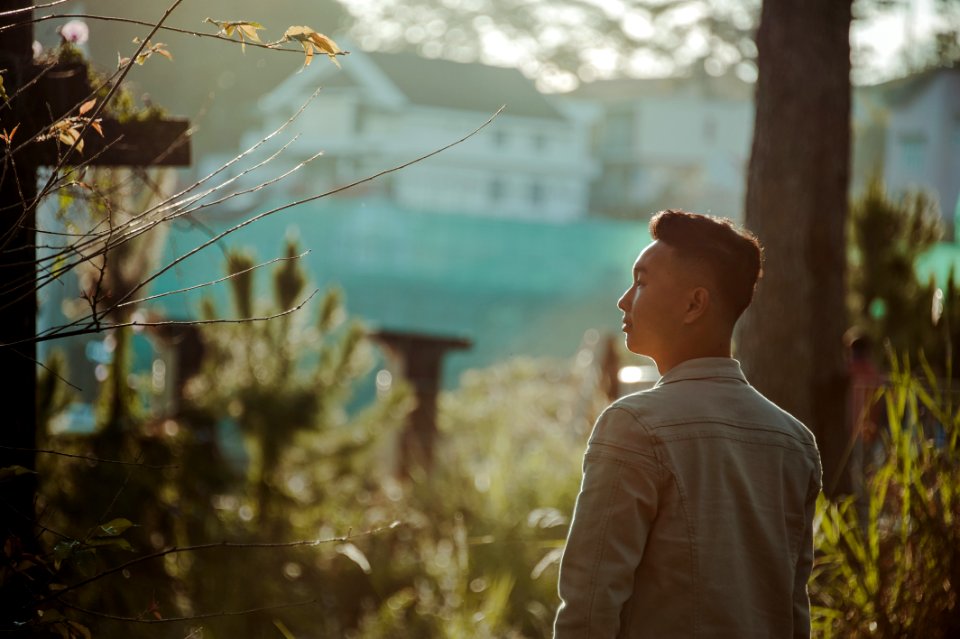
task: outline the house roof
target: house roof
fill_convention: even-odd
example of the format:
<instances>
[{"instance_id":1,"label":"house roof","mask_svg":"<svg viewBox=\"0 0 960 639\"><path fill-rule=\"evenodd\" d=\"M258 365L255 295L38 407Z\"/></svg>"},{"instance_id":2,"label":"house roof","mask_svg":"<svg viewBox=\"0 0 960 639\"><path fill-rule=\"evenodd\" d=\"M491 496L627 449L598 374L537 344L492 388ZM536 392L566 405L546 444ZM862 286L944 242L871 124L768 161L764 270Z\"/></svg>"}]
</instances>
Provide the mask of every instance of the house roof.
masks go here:
<instances>
[{"instance_id":1,"label":"house roof","mask_svg":"<svg viewBox=\"0 0 960 639\"><path fill-rule=\"evenodd\" d=\"M863 87L863 91L868 94L880 95L889 106L904 106L923 93L930 83L943 75L952 76L960 80L960 68L941 68L930 69L868 87Z\"/></svg>"},{"instance_id":2,"label":"house roof","mask_svg":"<svg viewBox=\"0 0 960 639\"><path fill-rule=\"evenodd\" d=\"M547 98L537 91L534 84L517 69L489 66L477 63L463 63L440 59L430 59L407 53L370 52L365 54L411 102L419 105L494 113L501 105L507 104L505 113L516 116L563 119L562 115Z\"/></svg>"},{"instance_id":3,"label":"house roof","mask_svg":"<svg viewBox=\"0 0 960 639\"><path fill-rule=\"evenodd\" d=\"M740 80L730 75L716 77L703 74L696 75L655 78L621 78L596 81L582 84L575 90L565 95L574 98L592 99L607 102L614 102L646 97L686 96L748 101L753 98L754 85Z\"/></svg>"},{"instance_id":4,"label":"house roof","mask_svg":"<svg viewBox=\"0 0 960 639\"><path fill-rule=\"evenodd\" d=\"M538 91L533 82L516 69L420 57L409 53L368 52L350 46L352 52L338 69L331 65L321 68L318 74L295 73L263 103L268 109L289 102L290 91L312 92L318 84L326 88L364 88L389 101L399 100L423 106L479 112L491 114L506 104L505 115L563 120L568 119L549 99Z\"/></svg>"}]
</instances>

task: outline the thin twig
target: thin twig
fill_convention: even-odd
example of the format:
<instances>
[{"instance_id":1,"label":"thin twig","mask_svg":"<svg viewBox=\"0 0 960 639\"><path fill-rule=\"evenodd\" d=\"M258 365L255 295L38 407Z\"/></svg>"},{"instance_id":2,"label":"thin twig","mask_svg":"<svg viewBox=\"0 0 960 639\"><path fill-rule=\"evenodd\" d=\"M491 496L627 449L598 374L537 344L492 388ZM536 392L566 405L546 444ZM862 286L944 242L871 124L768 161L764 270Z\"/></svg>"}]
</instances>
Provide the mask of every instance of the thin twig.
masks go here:
<instances>
[{"instance_id":1,"label":"thin twig","mask_svg":"<svg viewBox=\"0 0 960 639\"><path fill-rule=\"evenodd\" d=\"M155 23L128 18L95 14L75 13L60 13L35 17L30 20L0 27L0 33L8 29L28 24L60 19L78 19L95 20L131 24L139 26L154 27ZM158 29L164 31L204 38L210 38L237 45L242 45L271 50L303 54L303 48L283 48L279 46L284 40L268 43L260 43L248 40L236 40L219 33L209 33L161 25ZM325 51L323 55L338 55L342 56L349 55L350 51L339 51L329 54Z\"/></svg>"},{"instance_id":2,"label":"thin twig","mask_svg":"<svg viewBox=\"0 0 960 639\"><path fill-rule=\"evenodd\" d=\"M83 136L90 127L91 122L95 121L119 89L138 57L146 47L150 40L176 8L184 1L176 0L166 10L158 22L153 25L149 34L140 43L135 53L121 68L119 75L105 97L97 103L92 112L87 118L74 143L67 147L66 151L59 159L52 172L51 177L35 199L27 208L35 208L41 196L53 182L54 178L67 162Z\"/></svg>"},{"instance_id":3,"label":"thin twig","mask_svg":"<svg viewBox=\"0 0 960 639\"><path fill-rule=\"evenodd\" d=\"M225 541L187 546L173 546L139 557L135 558L66 587L43 599L38 605L59 597L66 593L83 587L110 575L118 573L140 563L173 554L202 551L219 548L287 548L315 546L338 542L346 542L351 540L375 535L387 530L395 529L402 524L399 520L392 523L357 534L350 532L346 535L323 539L307 540L301 540L290 542L231 542Z\"/></svg>"},{"instance_id":4,"label":"thin twig","mask_svg":"<svg viewBox=\"0 0 960 639\"><path fill-rule=\"evenodd\" d=\"M260 213L228 229L184 254L180 255L155 273L139 283L124 295L117 303L123 303L137 291L175 266L220 239L264 218L282 211L323 198L373 180L377 178L403 169L441 153L469 139L491 123L504 109L505 105L500 108L482 124L471 132L457 140L402 164L379 172L375 174L329 191L286 204L274 208Z\"/></svg>"},{"instance_id":5,"label":"thin twig","mask_svg":"<svg viewBox=\"0 0 960 639\"><path fill-rule=\"evenodd\" d=\"M46 4L38 5L33 5L17 9L1 12L0 13L0 18L29 12L38 9L48 8L71 1L69 0L54 0Z\"/></svg>"},{"instance_id":6,"label":"thin twig","mask_svg":"<svg viewBox=\"0 0 960 639\"><path fill-rule=\"evenodd\" d=\"M222 318L202 320L170 320L150 322L144 321L132 321L84 328L52 335L43 336L0 345L0 347L7 347L29 342L35 343L79 335L94 334L124 327L190 326L213 324L226 324L268 321L291 314L299 310L313 298L320 289L315 289L310 295L297 305L284 311L269 315L245 318L227 319Z\"/></svg>"},{"instance_id":7,"label":"thin twig","mask_svg":"<svg viewBox=\"0 0 960 639\"><path fill-rule=\"evenodd\" d=\"M62 603L67 607L88 615L104 619L130 623L153 624L161 624L201 620L221 617L236 616L242 616L262 612L305 606L317 603L316 599L312 600L267 606L237 611L222 611L214 613L207 613L178 617L159 618L125 617L91 610L65 602Z\"/></svg>"},{"instance_id":8,"label":"thin twig","mask_svg":"<svg viewBox=\"0 0 960 639\"><path fill-rule=\"evenodd\" d=\"M173 469L179 468L179 465L153 465L140 462L132 462L128 461L107 459L90 456L65 453L60 451L45 449L14 447L4 445L0 445L0 449L48 454L83 460L98 462L99 463L135 466L148 469L160 470Z\"/></svg>"},{"instance_id":9,"label":"thin twig","mask_svg":"<svg viewBox=\"0 0 960 639\"><path fill-rule=\"evenodd\" d=\"M82 389L72 383L64 377L55 371L51 369L37 359L19 351L19 350L13 348L13 352L24 358L29 360L56 376L59 380L73 388L79 392L82 392Z\"/></svg>"},{"instance_id":10,"label":"thin twig","mask_svg":"<svg viewBox=\"0 0 960 639\"><path fill-rule=\"evenodd\" d=\"M130 305L136 305L153 300L175 294L187 292L201 288L217 284L266 266L282 261L294 260L300 259L311 252L307 250L295 256L286 256L275 258L221 278L192 286L149 296L135 300L128 301L117 305L117 309Z\"/></svg>"}]
</instances>

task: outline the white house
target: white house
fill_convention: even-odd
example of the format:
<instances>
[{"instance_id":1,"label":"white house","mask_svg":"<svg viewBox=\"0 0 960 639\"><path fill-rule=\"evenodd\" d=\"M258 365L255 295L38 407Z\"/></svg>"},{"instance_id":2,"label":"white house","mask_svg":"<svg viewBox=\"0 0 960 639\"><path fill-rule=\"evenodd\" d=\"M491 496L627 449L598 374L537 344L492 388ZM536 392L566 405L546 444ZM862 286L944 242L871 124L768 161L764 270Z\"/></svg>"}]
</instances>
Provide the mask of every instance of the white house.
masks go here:
<instances>
[{"instance_id":1,"label":"white house","mask_svg":"<svg viewBox=\"0 0 960 639\"><path fill-rule=\"evenodd\" d=\"M592 187L592 207L595 212L620 217L638 217L670 206L742 220L746 180L754 114L752 86L730 77L695 76L682 78L608 80L590 83L567 95L570 101L600 104L603 112L596 124L592 149L603 169Z\"/></svg>"},{"instance_id":2,"label":"white house","mask_svg":"<svg viewBox=\"0 0 960 639\"><path fill-rule=\"evenodd\" d=\"M541 94L518 70L419 57L410 54L367 52L340 43L353 52L342 58L339 69L320 56L310 67L292 75L260 101L263 127L246 135L243 143L248 147L287 120L319 88L319 94L296 121L276 139L286 141L294 130L303 135L285 154L288 165L291 158L300 160L322 150L320 157L284 183L282 189L293 197L320 193L404 163L457 140L475 130L505 104L505 110L487 127L470 139L438 155L343 193L344 197L377 195L407 209L455 214L475 214L557 222L585 216L588 209L589 184L598 169L590 156L588 125L572 111Z\"/></svg>"},{"instance_id":3,"label":"white house","mask_svg":"<svg viewBox=\"0 0 960 639\"><path fill-rule=\"evenodd\" d=\"M864 141L856 152L865 158L873 155L880 159L855 161L855 182L861 185L872 172L880 171L888 191L894 194L919 187L931 194L939 203L946 227L952 230L955 218L960 212L960 68L931 70L882 84L863 88L856 93L854 114L855 130L864 134Z\"/></svg>"}]
</instances>

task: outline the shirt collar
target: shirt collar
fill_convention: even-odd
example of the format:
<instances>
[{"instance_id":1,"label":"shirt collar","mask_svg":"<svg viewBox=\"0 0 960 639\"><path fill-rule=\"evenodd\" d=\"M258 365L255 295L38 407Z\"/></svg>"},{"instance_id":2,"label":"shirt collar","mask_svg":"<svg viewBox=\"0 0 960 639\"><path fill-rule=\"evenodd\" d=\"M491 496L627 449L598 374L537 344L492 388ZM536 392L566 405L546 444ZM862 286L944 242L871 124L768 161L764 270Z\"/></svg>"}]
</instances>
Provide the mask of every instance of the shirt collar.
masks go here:
<instances>
[{"instance_id":1,"label":"shirt collar","mask_svg":"<svg viewBox=\"0 0 960 639\"><path fill-rule=\"evenodd\" d=\"M746 383L746 379L741 369L740 363L733 358L719 357L707 357L687 360L675 366L659 379L655 386L660 386L666 384L684 380L706 379L713 378L730 378Z\"/></svg>"}]
</instances>

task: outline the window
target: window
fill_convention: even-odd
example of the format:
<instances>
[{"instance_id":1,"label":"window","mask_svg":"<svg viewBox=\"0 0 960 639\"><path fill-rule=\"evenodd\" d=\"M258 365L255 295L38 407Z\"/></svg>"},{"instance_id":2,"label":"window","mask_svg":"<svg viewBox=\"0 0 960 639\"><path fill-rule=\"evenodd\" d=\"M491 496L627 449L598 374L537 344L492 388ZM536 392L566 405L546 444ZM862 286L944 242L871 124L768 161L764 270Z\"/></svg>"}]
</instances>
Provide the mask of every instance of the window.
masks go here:
<instances>
[{"instance_id":1,"label":"window","mask_svg":"<svg viewBox=\"0 0 960 639\"><path fill-rule=\"evenodd\" d=\"M717 125L715 117L709 114L704 120L703 127L703 135L704 141L711 144L716 141Z\"/></svg>"},{"instance_id":2,"label":"window","mask_svg":"<svg viewBox=\"0 0 960 639\"><path fill-rule=\"evenodd\" d=\"M633 114L627 110L627 112L613 113L609 115L604 127L604 144L609 147L622 149L631 147L633 142Z\"/></svg>"},{"instance_id":3,"label":"window","mask_svg":"<svg viewBox=\"0 0 960 639\"><path fill-rule=\"evenodd\" d=\"M504 195L504 186L503 181L499 178L494 178L489 184L488 191L489 189L489 196L491 201L496 202L500 201Z\"/></svg>"},{"instance_id":4,"label":"window","mask_svg":"<svg viewBox=\"0 0 960 639\"><path fill-rule=\"evenodd\" d=\"M544 193L543 185L538 181L533 181L530 186L530 200L532 204L538 204L542 203L543 199Z\"/></svg>"},{"instance_id":5,"label":"window","mask_svg":"<svg viewBox=\"0 0 960 639\"><path fill-rule=\"evenodd\" d=\"M899 152L903 165L907 168L914 171L923 171L925 167L925 158L927 150L927 137L925 133L921 131L913 131L899 133L898 140Z\"/></svg>"}]
</instances>

